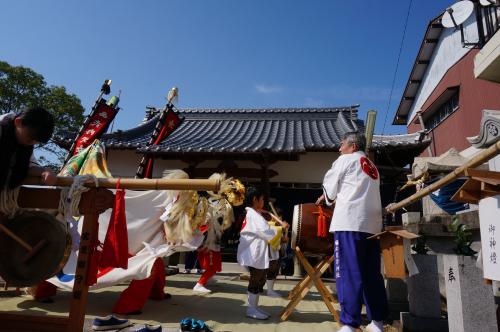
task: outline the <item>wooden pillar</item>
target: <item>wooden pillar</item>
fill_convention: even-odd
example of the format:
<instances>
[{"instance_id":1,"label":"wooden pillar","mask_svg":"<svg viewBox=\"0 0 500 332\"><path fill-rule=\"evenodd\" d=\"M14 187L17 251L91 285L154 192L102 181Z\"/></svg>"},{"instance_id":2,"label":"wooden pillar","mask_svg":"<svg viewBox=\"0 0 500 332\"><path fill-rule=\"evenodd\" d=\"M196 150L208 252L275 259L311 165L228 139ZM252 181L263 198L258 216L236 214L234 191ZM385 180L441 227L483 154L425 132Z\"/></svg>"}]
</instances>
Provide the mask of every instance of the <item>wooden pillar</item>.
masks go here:
<instances>
[{"instance_id":1,"label":"wooden pillar","mask_svg":"<svg viewBox=\"0 0 500 332\"><path fill-rule=\"evenodd\" d=\"M198 174L196 174L196 167L203 161L196 159L198 158L195 158L191 159L180 160L183 162L188 164L188 167L183 169L187 174L188 174L189 178L193 179L197 177Z\"/></svg>"},{"instance_id":2,"label":"wooden pillar","mask_svg":"<svg viewBox=\"0 0 500 332\"><path fill-rule=\"evenodd\" d=\"M262 180L261 178L263 192L264 194L265 203L266 205L269 201L270 196L269 167L269 161L265 156L261 164L262 174Z\"/></svg>"},{"instance_id":3,"label":"wooden pillar","mask_svg":"<svg viewBox=\"0 0 500 332\"><path fill-rule=\"evenodd\" d=\"M68 327L67 331L83 331L84 320L88 298L88 289L89 287L87 283L89 276L89 267L91 259L92 243L95 243L97 236L97 222L100 214L86 214L84 220L80 244L72 296L71 300Z\"/></svg>"},{"instance_id":4,"label":"wooden pillar","mask_svg":"<svg viewBox=\"0 0 500 332\"><path fill-rule=\"evenodd\" d=\"M75 278L70 306L69 318L66 332L83 331L84 321L87 306L89 285L88 284L90 263L93 255L92 250L98 238L98 222L99 214L113 206L114 196L108 189L92 189L82 195L82 200L80 201L79 210L84 216L82 231L76 269L75 274Z\"/></svg>"}]
</instances>

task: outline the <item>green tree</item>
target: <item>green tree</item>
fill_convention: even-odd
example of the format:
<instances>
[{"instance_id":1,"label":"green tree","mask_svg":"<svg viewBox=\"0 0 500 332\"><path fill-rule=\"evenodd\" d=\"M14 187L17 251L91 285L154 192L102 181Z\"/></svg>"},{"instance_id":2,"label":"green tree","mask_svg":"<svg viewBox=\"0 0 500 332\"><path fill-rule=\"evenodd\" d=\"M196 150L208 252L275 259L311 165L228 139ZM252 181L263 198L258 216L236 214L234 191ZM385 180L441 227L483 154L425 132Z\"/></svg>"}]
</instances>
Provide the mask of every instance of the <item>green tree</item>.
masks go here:
<instances>
[{"instance_id":1,"label":"green tree","mask_svg":"<svg viewBox=\"0 0 500 332\"><path fill-rule=\"evenodd\" d=\"M0 60L0 114L4 114L10 112L18 112L26 107L35 106L42 106L52 112L55 118L55 136L64 132L77 132L84 119L84 109L79 98L76 95L68 93L64 87L60 86L48 86L43 76L29 68L21 66L12 66L5 62ZM51 141L49 143L42 146L37 147L41 155L40 161L46 165L58 169L67 153Z\"/></svg>"}]
</instances>

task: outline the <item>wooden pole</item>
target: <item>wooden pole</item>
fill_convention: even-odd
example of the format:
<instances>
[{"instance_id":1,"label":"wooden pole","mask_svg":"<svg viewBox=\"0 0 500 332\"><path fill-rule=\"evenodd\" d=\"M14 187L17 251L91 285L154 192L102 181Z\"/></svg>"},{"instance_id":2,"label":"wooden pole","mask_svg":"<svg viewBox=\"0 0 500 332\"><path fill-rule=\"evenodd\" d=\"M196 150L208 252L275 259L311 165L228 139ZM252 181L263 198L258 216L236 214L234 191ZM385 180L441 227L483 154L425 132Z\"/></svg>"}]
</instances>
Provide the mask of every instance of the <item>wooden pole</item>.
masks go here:
<instances>
[{"instance_id":1,"label":"wooden pole","mask_svg":"<svg viewBox=\"0 0 500 332\"><path fill-rule=\"evenodd\" d=\"M485 162L500 154L500 141L497 141L496 143L480 153L476 156L444 177L430 185L417 192L411 196L397 203L391 204L385 208L388 213L392 213L426 196L447 184L464 175L467 168L474 168L481 165Z\"/></svg>"},{"instance_id":2,"label":"wooden pole","mask_svg":"<svg viewBox=\"0 0 500 332\"><path fill-rule=\"evenodd\" d=\"M220 183L218 180L206 179L144 179L122 178L120 180L120 188L127 189L156 190L197 190L218 191L220 188ZM97 178L98 186L100 188L116 188L116 186L118 179L114 178ZM55 186L71 186L73 182L73 177L62 177L58 176L56 182ZM44 185L42 182L40 177L28 177L23 183L23 185ZM96 187L95 181L89 181L85 183L85 187Z\"/></svg>"}]
</instances>

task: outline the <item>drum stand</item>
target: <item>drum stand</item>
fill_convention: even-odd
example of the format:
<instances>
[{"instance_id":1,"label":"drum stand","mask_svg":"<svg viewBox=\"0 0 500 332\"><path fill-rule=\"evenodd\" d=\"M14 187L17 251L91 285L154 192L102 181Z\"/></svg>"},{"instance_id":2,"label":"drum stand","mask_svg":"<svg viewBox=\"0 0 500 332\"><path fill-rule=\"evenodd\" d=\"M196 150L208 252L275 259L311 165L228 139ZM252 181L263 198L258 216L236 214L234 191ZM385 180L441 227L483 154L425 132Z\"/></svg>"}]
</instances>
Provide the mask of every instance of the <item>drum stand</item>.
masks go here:
<instances>
[{"instance_id":1,"label":"drum stand","mask_svg":"<svg viewBox=\"0 0 500 332\"><path fill-rule=\"evenodd\" d=\"M314 268L310 264L307 260L298 246L295 249L296 255L307 273L307 275L290 291L288 298L290 301L280 316L281 320L286 321L294 309L298 304L306 295L314 284L321 296L323 300L333 317L335 321L339 322L339 316L333 305L337 303L321 279L322 274L327 270L334 260L333 256L323 258Z\"/></svg>"},{"instance_id":2,"label":"drum stand","mask_svg":"<svg viewBox=\"0 0 500 332\"><path fill-rule=\"evenodd\" d=\"M0 331L27 331L36 332L40 331L63 332L74 332L83 330L89 288L88 281L89 264L91 257L91 245L97 240L97 223L99 214L113 207L114 196L111 191L104 189L91 189L83 194L79 206L79 211L84 217L83 226L75 275L75 279L70 306L69 317L61 316L37 316L22 314L0 313ZM18 205L23 208L57 209L59 204L60 189L36 188L30 188L22 187L19 196Z\"/></svg>"}]
</instances>

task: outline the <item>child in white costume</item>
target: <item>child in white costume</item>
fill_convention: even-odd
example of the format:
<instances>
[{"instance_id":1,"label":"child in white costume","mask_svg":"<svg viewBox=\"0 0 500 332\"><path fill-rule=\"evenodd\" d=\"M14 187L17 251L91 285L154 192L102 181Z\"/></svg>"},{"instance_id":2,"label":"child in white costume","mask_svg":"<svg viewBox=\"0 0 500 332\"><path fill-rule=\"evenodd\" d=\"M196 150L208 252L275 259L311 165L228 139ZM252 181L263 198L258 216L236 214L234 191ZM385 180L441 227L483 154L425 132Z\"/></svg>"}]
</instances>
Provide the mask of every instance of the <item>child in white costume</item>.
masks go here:
<instances>
[{"instance_id":1,"label":"child in white costume","mask_svg":"<svg viewBox=\"0 0 500 332\"><path fill-rule=\"evenodd\" d=\"M240 240L237 255L237 259L239 264L248 268L250 272L250 278L248 288L248 307L245 316L255 319L263 320L269 318L270 315L258 309L259 293L263 292L263 287L266 282L266 271L269 267L269 246L268 241L272 240L278 234L277 230L271 228L259 212L263 209L264 203L264 197L261 191L254 187L249 187L246 191L245 202L247 206L246 210L246 214L240 234Z\"/></svg>"}]
</instances>

